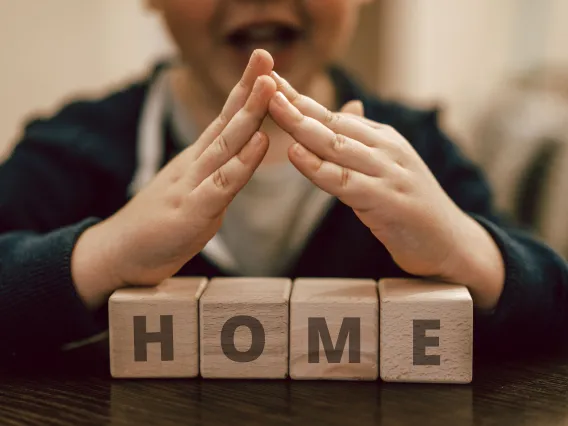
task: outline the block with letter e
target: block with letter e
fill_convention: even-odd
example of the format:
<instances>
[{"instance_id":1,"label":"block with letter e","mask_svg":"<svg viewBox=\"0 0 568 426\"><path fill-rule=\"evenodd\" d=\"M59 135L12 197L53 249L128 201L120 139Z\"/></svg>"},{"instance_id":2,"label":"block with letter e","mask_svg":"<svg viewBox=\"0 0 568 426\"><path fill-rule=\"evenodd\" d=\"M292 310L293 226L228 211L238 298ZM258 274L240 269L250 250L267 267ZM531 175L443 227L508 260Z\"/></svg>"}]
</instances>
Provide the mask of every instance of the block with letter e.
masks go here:
<instances>
[{"instance_id":1,"label":"block with letter e","mask_svg":"<svg viewBox=\"0 0 568 426\"><path fill-rule=\"evenodd\" d=\"M377 380L378 374L378 298L375 280L324 278L303 278L295 280L291 301L290 336L290 376L295 379Z\"/></svg>"},{"instance_id":2,"label":"block with letter e","mask_svg":"<svg viewBox=\"0 0 568 426\"><path fill-rule=\"evenodd\" d=\"M109 298L109 326L111 375L116 378L195 377L199 375L198 301L207 284L207 278L171 278L154 287L131 287L118 290Z\"/></svg>"},{"instance_id":3,"label":"block with letter e","mask_svg":"<svg viewBox=\"0 0 568 426\"><path fill-rule=\"evenodd\" d=\"M382 279L379 283L380 311L380 367L381 377L384 381L395 382L469 383L472 379L473 324L473 301L466 286L448 284L415 279Z\"/></svg>"},{"instance_id":4,"label":"block with letter e","mask_svg":"<svg viewBox=\"0 0 568 426\"><path fill-rule=\"evenodd\" d=\"M227 278L213 278L200 299L200 352L201 374L203 378L286 378L288 374L288 351L289 301L292 282L286 278Z\"/></svg>"}]
</instances>

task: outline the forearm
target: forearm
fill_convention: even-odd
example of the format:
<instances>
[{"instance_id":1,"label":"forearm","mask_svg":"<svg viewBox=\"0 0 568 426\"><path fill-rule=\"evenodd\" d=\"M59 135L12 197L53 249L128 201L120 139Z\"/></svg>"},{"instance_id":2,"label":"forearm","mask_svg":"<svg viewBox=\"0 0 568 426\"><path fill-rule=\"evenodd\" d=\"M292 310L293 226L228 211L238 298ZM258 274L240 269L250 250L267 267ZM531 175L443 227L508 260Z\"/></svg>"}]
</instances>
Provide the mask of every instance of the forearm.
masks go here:
<instances>
[{"instance_id":1,"label":"forearm","mask_svg":"<svg viewBox=\"0 0 568 426\"><path fill-rule=\"evenodd\" d=\"M97 224L84 232L78 239L73 251L71 261L71 271L73 279L77 292L87 307L92 310L100 308L106 301L113 291L123 286L123 284L117 276L114 270L112 255L110 249L110 241L100 232L102 224Z\"/></svg>"},{"instance_id":2,"label":"forearm","mask_svg":"<svg viewBox=\"0 0 568 426\"><path fill-rule=\"evenodd\" d=\"M467 286L471 294L475 307L483 311L492 311L498 303L505 283L505 266L502 254L496 242L486 229L470 216L464 214L464 219L456 237L457 243L453 254L448 278L452 281Z\"/></svg>"}]
</instances>

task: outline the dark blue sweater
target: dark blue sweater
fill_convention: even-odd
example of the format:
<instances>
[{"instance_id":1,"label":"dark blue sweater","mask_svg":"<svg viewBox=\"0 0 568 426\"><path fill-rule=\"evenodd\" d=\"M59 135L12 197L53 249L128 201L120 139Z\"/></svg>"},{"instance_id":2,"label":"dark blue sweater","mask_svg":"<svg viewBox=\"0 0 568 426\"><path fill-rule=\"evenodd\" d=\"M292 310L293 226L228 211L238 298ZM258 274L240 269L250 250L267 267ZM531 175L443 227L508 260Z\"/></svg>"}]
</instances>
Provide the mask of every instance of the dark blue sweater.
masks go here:
<instances>
[{"instance_id":1,"label":"dark blue sweater","mask_svg":"<svg viewBox=\"0 0 568 426\"><path fill-rule=\"evenodd\" d=\"M9 159L0 168L0 342L0 358L17 363L31 353L41 356L56 353L63 344L96 334L106 327L82 303L75 290L70 271L70 256L76 240L85 229L115 212L128 201L128 188L136 168L137 128L150 77L102 100L73 102L51 118L34 120L26 128L23 138ZM362 99L368 118L392 125L410 141L454 201L483 225L495 239L505 260L506 278L504 292L494 314L475 314L475 354L540 347L565 339L568 322L568 263L550 249L521 231L508 228L494 213L489 189L479 169L466 159L438 128L435 112L418 111L382 101L365 92L340 71L332 70L340 105L351 99ZM285 275L291 277L400 277L406 275L393 261L386 249L345 205L336 201L317 230L313 234L298 260ZM198 254L179 274L221 277L222 271Z\"/></svg>"}]
</instances>

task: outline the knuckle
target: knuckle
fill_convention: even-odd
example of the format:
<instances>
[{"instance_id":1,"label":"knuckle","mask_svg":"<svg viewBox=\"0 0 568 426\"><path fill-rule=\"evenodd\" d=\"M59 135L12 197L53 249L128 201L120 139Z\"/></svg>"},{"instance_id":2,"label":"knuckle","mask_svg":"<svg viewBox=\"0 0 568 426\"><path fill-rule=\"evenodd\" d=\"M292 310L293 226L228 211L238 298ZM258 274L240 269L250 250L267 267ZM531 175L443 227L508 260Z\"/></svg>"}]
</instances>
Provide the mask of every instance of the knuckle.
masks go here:
<instances>
[{"instance_id":1,"label":"knuckle","mask_svg":"<svg viewBox=\"0 0 568 426\"><path fill-rule=\"evenodd\" d=\"M339 154L344 150L346 143L346 139L344 135L335 133L333 137L332 145L332 149L335 154Z\"/></svg>"},{"instance_id":2,"label":"knuckle","mask_svg":"<svg viewBox=\"0 0 568 426\"><path fill-rule=\"evenodd\" d=\"M166 195L165 193L165 197L166 205L168 206L174 210L178 210L182 205L183 201L183 193L180 193L180 191L175 191L171 190L173 191L167 191Z\"/></svg>"},{"instance_id":3,"label":"knuckle","mask_svg":"<svg viewBox=\"0 0 568 426\"><path fill-rule=\"evenodd\" d=\"M221 125L221 126L225 127L229 122L229 119L225 111L226 110L223 110L218 117L218 120Z\"/></svg>"},{"instance_id":4,"label":"knuckle","mask_svg":"<svg viewBox=\"0 0 568 426\"><path fill-rule=\"evenodd\" d=\"M261 117L263 115L261 106L260 108L258 104L259 103L249 100L245 105L241 112L242 113L246 115L244 116L248 119L257 119Z\"/></svg>"},{"instance_id":5,"label":"knuckle","mask_svg":"<svg viewBox=\"0 0 568 426\"><path fill-rule=\"evenodd\" d=\"M348 168L344 167L342 167L341 172L341 180L340 185L342 189L346 189L350 183L351 177L351 172Z\"/></svg>"},{"instance_id":6,"label":"knuckle","mask_svg":"<svg viewBox=\"0 0 568 426\"><path fill-rule=\"evenodd\" d=\"M222 155L227 156L231 153L229 147L228 142L225 135L222 133L218 136L216 144L219 151Z\"/></svg>"},{"instance_id":7,"label":"knuckle","mask_svg":"<svg viewBox=\"0 0 568 426\"><path fill-rule=\"evenodd\" d=\"M341 116L340 114L335 113L328 109L327 109L325 113L324 121L327 127L334 131L337 129L339 120L340 120Z\"/></svg>"},{"instance_id":8,"label":"knuckle","mask_svg":"<svg viewBox=\"0 0 568 426\"><path fill-rule=\"evenodd\" d=\"M218 189L225 190L229 187L229 181L226 174L221 167L220 169L216 170L213 176L213 181L215 185Z\"/></svg>"},{"instance_id":9,"label":"knuckle","mask_svg":"<svg viewBox=\"0 0 568 426\"><path fill-rule=\"evenodd\" d=\"M248 89L248 86L245 78L244 76L238 81L237 86L240 88L246 90ZM251 68L250 64L248 67L247 65L247 71ZM246 72L245 73L246 75Z\"/></svg>"},{"instance_id":10,"label":"knuckle","mask_svg":"<svg viewBox=\"0 0 568 426\"><path fill-rule=\"evenodd\" d=\"M288 85L288 92L289 100L294 106L302 100L305 97L295 90L292 86Z\"/></svg>"}]
</instances>

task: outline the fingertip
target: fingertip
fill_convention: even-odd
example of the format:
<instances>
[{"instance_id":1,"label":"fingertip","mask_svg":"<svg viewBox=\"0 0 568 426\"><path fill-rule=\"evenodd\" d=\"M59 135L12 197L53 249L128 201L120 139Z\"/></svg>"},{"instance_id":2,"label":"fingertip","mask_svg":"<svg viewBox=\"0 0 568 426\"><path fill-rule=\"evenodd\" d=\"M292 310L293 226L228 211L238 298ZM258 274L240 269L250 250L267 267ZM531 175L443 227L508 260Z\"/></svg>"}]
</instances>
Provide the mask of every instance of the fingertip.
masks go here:
<instances>
[{"instance_id":1,"label":"fingertip","mask_svg":"<svg viewBox=\"0 0 568 426\"><path fill-rule=\"evenodd\" d=\"M309 173L319 169L321 165L322 160L299 143L295 143L289 147L288 152L288 157L292 164L303 174L308 177Z\"/></svg>"},{"instance_id":2,"label":"fingertip","mask_svg":"<svg viewBox=\"0 0 568 426\"><path fill-rule=\"evenodd\" d=\"M296 142L290 147L289 152L290 155L296 157L300 157L304 156L307 152L307 150L300 144Z\"/></svg>"},{"instance_id":3,"label":"fingertip","mask_svg":"<svg viewBox=\"0 0 568 426\"><path fill-rule=\"evenodd\" d=\"M281 117L283 113L283 109L280 98L279 100L278 97L282 96L281 92L277 91L276 91L271 98L268 105L268 110L271 115L272 115L276 122L279 122Z\"/></svg>"},{"instance_id":4,"label":"fingertip","mask_svg":"<svg viewBox=\"0 0 568 426\"><path fill-rule=\"evenodd\" d=\"M268 75L262 75L257 78L262 82L263 87L265 87L271 91L271 97L275 91L276 93L277 87L275 81Z\"/></svg>"},{"instance_id":5,"label":"fingertip","mask_svg":"<svg viewBox=\"0 0 568 426\"><path fill-rule=\"evenodd\" d=\"M279 88L285 85L286 81L275 71L273 70L270 75L271 77L275 82L278 88Z\"/></svg>"},{"instance_id":6,"label":"fingertip","mask_svg":"<svg viewBox=\"0 0 568 426\"><path fill-rule=\"evenodd\" d=\"M293 143L288 149L288 157L291 163L297 168L299 168L303 159L298 147L299 143Z\"/></svg>"},{"instance_id":7,"label":"fingertip","mask_svg":"<svg viewBox=\"0 0 568 426\"><path fill-rule=\"evenodd\" d=\"M270 75L274 67L274 60L271 54L267 51L263 49L257 49L252 52L259 64L262 75Z\"/></svg>"},{"instance_id":8,"label":"fingertip","mask_svg":"<svg viewBox=\"0 0 568 426\"><path fill-rule=\"evenodd\" d=\"M341 108L341 112L351 114L362 117L364 116L364 106L361 100L352 100L347 103Z\"/></svg>"},{"instance_id":9,"label":"fingertip","mask_svg":"<svg viewBox=\"0 0 568 426\"><path fill-rule=\"evenodd\" d=\"M268 138L267 134L262 131L257 131L253 137L251 141L252 143L255 147L259 147L268 144Z\"/></svg>"}]
</instances>

